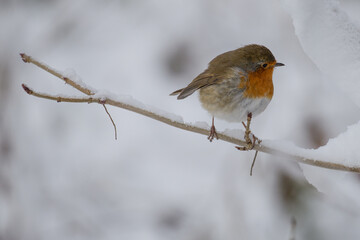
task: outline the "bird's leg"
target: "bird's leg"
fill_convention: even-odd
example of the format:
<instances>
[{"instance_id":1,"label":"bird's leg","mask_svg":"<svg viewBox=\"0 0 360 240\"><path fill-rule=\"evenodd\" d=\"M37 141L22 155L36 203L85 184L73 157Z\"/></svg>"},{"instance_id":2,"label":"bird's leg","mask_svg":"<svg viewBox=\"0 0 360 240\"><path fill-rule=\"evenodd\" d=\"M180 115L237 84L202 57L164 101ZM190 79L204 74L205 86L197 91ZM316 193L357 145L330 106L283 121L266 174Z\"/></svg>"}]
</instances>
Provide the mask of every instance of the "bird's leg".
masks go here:
<instances>
[{"instance_id":1,"label":"bird's leg","mask_svg":"<svg viewBox=\"0 0 360 240\"><path fill-rule=\"evenodd\" d=\"M214 121L214 117L212 117L212 124L210 129L210 133L208 137L208 139L211 143L215 136L217 140L218 138L218 136L215 128Z\"/></svg>"}]
</instances>

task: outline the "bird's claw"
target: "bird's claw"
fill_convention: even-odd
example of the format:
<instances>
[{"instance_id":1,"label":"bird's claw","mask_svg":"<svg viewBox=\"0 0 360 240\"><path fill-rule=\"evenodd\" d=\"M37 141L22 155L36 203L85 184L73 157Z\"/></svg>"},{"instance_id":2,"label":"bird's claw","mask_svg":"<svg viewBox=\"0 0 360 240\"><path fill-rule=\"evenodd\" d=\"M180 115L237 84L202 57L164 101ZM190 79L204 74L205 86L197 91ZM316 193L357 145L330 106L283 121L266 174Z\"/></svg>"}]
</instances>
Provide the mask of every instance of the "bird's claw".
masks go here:
<instances>
[{"instance_id":1,"label":"bird's claw","mask_svg":"<svg viewBox=\"0 0 360 240\"><path fill-rule=\"evenodd\" d=\"M208 139L211 143L214 138L218 139L218 136L214 125L212 125L210 129L210 133L208 137Z\"/></svg>"}]
</instances>

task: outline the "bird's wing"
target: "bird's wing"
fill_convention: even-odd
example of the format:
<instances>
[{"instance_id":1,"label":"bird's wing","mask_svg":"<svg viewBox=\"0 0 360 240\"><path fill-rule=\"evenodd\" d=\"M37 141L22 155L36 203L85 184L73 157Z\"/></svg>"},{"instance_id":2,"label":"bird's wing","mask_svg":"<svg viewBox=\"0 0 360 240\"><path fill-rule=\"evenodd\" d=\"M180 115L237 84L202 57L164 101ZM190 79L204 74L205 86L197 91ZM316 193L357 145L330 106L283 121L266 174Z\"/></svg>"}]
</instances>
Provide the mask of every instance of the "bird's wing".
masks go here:
<instances>
[{"instance_id":1,"label":"bird's wing","mask_svg":"<svg viewBox=\"0 0 360 240\"><path fill-rule=\"evenodd\" d=\"M186 87L182 89L180 89L176 91L169 95L175 95L179 94L177 98L179 99L183 99L194 93L197 90L204 87L212 85L218 83L223 79L218 75L212 74L205 71L199 75Z\"/></svg>"}]
</instances>

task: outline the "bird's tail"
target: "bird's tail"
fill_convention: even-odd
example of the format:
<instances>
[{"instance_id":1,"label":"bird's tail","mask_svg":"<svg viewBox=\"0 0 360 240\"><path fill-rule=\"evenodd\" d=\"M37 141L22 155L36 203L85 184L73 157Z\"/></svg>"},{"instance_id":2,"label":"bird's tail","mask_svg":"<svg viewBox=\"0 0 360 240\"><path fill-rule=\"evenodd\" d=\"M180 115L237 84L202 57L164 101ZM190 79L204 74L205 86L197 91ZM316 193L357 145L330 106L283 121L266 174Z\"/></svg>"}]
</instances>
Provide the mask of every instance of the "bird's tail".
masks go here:
<instances>
[{"instance_id":1,"label":"bird's tail","mask_svg":"<svg viewBox=\"0 0 360 240\"><path fill-rule=\"evenodd\" d=\"M171 93L170 96L175 96L180 94L183 90L184 89L181 89L177 90Z\"/></svg>"}]
</instances>

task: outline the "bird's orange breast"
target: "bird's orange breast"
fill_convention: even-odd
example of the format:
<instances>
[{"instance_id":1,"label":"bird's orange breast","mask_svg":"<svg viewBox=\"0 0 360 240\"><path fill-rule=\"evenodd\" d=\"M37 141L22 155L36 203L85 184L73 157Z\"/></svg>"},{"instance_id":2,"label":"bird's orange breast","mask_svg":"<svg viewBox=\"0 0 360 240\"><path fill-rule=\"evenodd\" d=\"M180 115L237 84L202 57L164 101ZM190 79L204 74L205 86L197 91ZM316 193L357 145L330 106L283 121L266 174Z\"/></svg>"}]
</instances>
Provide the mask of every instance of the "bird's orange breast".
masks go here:
<instances>
[{"instance_id":1,"label":"bird's orange breast","mask_svg":"<svg viewBox=\"0 0 360 240\"><path fill-rule=\"evenodd\" d=\"M273 72L273 68L266 68L268 69L259 68L258 70L254 72L250 72L248 75L248 80L242 79L238 87L241 88L245 88L244 93L243 91L244 97L253 98L260 98L265 97L271 99L273 95L273 90L274 92L272 78Z\"/></svg>"}]
</instances>

